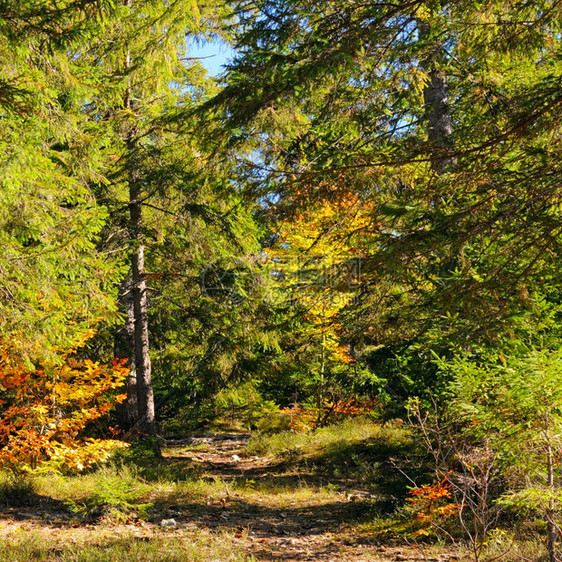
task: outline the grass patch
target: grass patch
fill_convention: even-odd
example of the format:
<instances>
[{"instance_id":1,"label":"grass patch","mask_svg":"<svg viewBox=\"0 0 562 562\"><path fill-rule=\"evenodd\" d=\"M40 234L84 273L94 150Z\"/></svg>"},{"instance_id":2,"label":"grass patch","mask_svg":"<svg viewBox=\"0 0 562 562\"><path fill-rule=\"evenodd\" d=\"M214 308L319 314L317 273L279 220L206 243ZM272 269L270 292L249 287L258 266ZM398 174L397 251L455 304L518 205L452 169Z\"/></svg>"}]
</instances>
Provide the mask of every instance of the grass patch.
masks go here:
<instances>
[{"instance_id":1,"label":"grass patch","mask_svg":"<svg viewBox=\"0 0 562 562\"><path fill-rule=\"evenodd\" d=\"M179 462L174 462L164 461L155 455L153 447L150 442L139 442L132 445L130 448L117 451L113 457L113 464L117 466L130 468L145 481L156 482L160 482L164 481L173 482L183 481L193 479L199 476L201 471L194 462L184 459ZM178 449L176 448L164 448L162 452L165 455ZM209 447L205 443L203 447ZM184 449L189 450L189 446ZM202 446L200 450L205 450Z\"/></svg>"},{"instance_id":2,"label":"grass patch","mask_svg":"<svg viewBox=\"0 0 562 562\"><path fill-rule=\"evenodd\" d=\"M368 418L354 418L343 422L306 433L283 432L275 435L259 434L252 436L247 447L247 453L265 456L273 456L304 471L328 478L352 480L359 484L380 483L384 480L392 479L398 472L392 463L400 464L400 460L407 457L409 461L417 459L416 445L406 428L394 425L382 426Z\"/></svg>"},{"instance_id":3,"label":"grass patch","mask_svg":"<svg viewBox=\"0 0 562 562\"><path fill-rule=\"evenodd\" d=\"M222 560L249 560L248 551L266 559L275 559L285 546L285 535L299 557L309 546L307 532L318 538L317 551L332 548L331 534L342 534L351 546L357 538L367 545L384 538L400 540L400 534L389 529L389 521L399 524L397 510L407 490L407 483L394 464L410 458L416 446L409 433L397 425L382 426L368 418L356 418L308 433L255 434L246 447L242 440L214 442L166 449L164 460L155 457L149 445L138 445L119 453L110 465L77 476L39 475L32 481L33 493L45 500L46 509L30 509L23 524L15 510L6 517L7 527L0 527L0 560L86 560ZM174 519L173 525L162 527L162 521ZM68 509L76 515L69 526ZM194 455L186 454L187 450L202 452Z\"/></svg>"},{"instance_id":4,"label":"grass patch","mask_svg":"<svg viewBox=\"0 0 562 562\"><path fill-rule=\"evenodd\" d=\"M340 423L306 433L283 432L274 435L260 434L252 436L247 447L247 453L278 458L287 473L292 472L296 478L303 478L308 483L315 482L319 485L328 485L337 490L348 490L358 487L363 488L357 499L369 499L373 513L388 516L395 512L404 502L410 483L404 473L410 473L417 479L424 480L431 469L423 452L417 450L417 446L408 430L398 425L382 425L367 417L349 419Z\"/></svg>"},{"instance_id":5,"label":"grass patch","mask_svg":"<svg viewBox=\"0 0 562 562\"><path fill-rule=\"evenodd\" d=\"M133 517L146 518L152 505L144 500L151 489L150 485L141 481L134 467L126 466L107 466L87 474L70 477L65 477L58 475L45 476L37 478L36 483L37 489L43 494L56 500L63 501L71 511L77 515L90 518L108 515L117 520L123 520Z\"/></svg>"},{"instance_id":6,"label":"grass patch","mask_svg":"<svg viewBox=\"0 0 562 562\"><path fill-rule=\"evenodd\" d=\"M0 507L17 507L34 505L37 500L37 487L35 481L30 477L23 475L14 475L10 473L0 473Z\"/></svg>"},{"instance_id":7,"label":"grass patch","mask_svg":"<svg viewBox=\"0 0 562 562\"><path fill-rule=\"evenodd\" d=\"M296 433L288 431L275 434L263 433L256 434L251 437L246 449L248 454L261 455L269 455L281 457L289 457L294 455L311 454L317 453L328 448L340 448L350 443L376 439L381 442L396 443L407 445L411 443L411 438L405 429L395 426L382 426L368 418L359 417L347 420L339 424L329 426L304 433Z\"/></svg>"},{"instance_id":8,"label":"grass patch","mask_svg":"<svg viewBox=\"0 0 562 562\"><path fill-rule=\"evenodd\" d=\"M43 531L29 531L24 533L12 533L0 539L0 559L7 562L41 561L74 562L128 562L144 560L154 562L174 562L218 560L228 562L238 562L254 560L246 555L241 545L237 544L230 533L219 533L215 535L204 531L179 538L162 536L156 537L141 537L127 534L117 537L108 537L99 532L79 541L74 540L74 545L55 540Z\"/></svg>"}]
</instances>

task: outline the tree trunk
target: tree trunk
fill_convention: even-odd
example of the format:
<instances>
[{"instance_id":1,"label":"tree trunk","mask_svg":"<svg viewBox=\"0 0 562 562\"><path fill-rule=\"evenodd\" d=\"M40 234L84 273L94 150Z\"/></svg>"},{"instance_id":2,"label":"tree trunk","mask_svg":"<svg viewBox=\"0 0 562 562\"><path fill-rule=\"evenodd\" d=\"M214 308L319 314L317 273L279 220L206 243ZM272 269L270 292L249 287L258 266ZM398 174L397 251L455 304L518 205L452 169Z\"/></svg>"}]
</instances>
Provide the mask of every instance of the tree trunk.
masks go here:
<instances>
[{"instance_id":1,"label":"tree trunk","mask_svg":"<svg viewBox=\"0 0 562 562\"><path fill-rule=\"evenodd\" d=\"M439 175L445 172L455 161L450 155L454 148L453 133L453 126L450 107L446 75L439 65L439 61L442 57L442 47L440 43L427 44L427 52L421 64L428 77L424 90L424 104L427 123L428 139L431 146L431 167ZM419 38L422 43L429 43L431 36L431 29L429 23L418 19L418 26Z\"/></svg>"},{"instance_id":2,"label":"tree trunk","mask_svg":"<svg viewBox=\"0 0 562 562\"><path fill-rule=\"evenodd\" d=\"M130 291L132 306L132 320L133 324L131 352L128 356L133 358L131 362L134 366L134 381L136 385L136 395L137 417L136 425L141 433L151 436L156 435L154 398L151 377L151 363L149 353L148 300L145 271L144 258L145 247L143 237L141 185L134 156L139 148L135 140L136 126L131 126L125 139L129 157L128 170L129 200L129 211L130 219L128 227L131 248L130 253L131 275ZM130 75L128 77L123 106L130 112L134 110L132 98ZM131 49L127 48L125 56L125 68L128 73L131 67ZM133 4L132 0L124 0L124 6L131 8ZM131 309L129 307L127 323L129 326ZM131 394L131 407L135 401Z\"/></svg>"},{"instance_id":3,"label":"tree trunk","mask_svg":"<svg viewBox=\"0 0 562 562\"><path fill-rule=\"evenodd\" d=\"M123 390L127 395L126 400L122 403L117 405L116 409L118 422L120 427L129 434L133 432L137 427L139 419L134 347L134 341L135 321L132 288L132 281L129 279L124 279L119 286L119 304L122 312L126 313L126 317L125 324L116 332L114 341L115 357L128 360L129 374Z\"/></svg>"},{"instance_id":4,"label":"tree trunk","mask_svg":"<svg viewBox=\"0 0 562 562\"><path fill-rule=\"evenodd\" d=\"M149 352L148 301L144 261L144 245L142 237L142 208L140 187L134 170L130 176L129 187L130 235L132 248L130 253L132 276L132 294L134 321L134 360L136 374L139 426L143 433L152 436L156 435L154 398L151 379L151 365Z\"/></svg>"}]
</instances>

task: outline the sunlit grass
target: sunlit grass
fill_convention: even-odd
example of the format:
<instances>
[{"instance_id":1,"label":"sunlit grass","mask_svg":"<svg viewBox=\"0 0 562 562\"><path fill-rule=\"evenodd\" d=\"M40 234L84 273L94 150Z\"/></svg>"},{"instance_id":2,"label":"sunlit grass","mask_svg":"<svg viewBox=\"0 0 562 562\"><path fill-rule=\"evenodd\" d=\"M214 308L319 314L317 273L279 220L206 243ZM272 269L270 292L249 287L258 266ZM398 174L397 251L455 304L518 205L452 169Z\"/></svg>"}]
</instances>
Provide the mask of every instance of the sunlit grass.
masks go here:
<instances>
[{"instance_id":1,"label":"sunlit grass","mask_svg":"<svg viewBox=\"0 0 562 562\"><path fill-rule=\"evenodd\" d=\"M340 447L347 444L376 439L380 441L405 444L409 443L411 439L406 431L401 427L388 425L384 426L368 418L361 417L347 420L339 424L332 425L304 433L296 433L289 431L273 434L259 433L252 436L247 446L247 454L264 455L288 456L292 454L303 453L312 454L331 447Z\"/></svg>"},{"instance_id":2,"label":"sunlit grass","mask_svg":"<svg viewBox=\"0 0 562 562\"><path fill-rule=\"evenodd\" d=\"M35 480L24 475L16 475L6 472L0 472L0 507L13 507L31 505L35 500L37 489L37 485Z\"/></svg>"},{"instance_id":3,"label":"sunlit grass","mask_svg":"<svg viewBox=\"0 0 562 562\"><path fill-rule=\"evenodd\" d=\"M76 561L84 562L147 561L167 562L208 561L212 560L230 562L248 561L254 559L246 555L243 546L234 538L233 533L222 532L214 534L204 531L172 536L141 536L121 532L119 536L108 534L101 528L76 538L66 535L58 540L47 530L14 531L3 535L0 539L0 560L8 562L24 562L28 560L65 562Z\"/></svg>"},{"instance_id":4,"label":"sunlit grass","mask_svg":"<svg viewBox=\"0 0 562 562\"><path fill-rule=\"evenodd\" d=\"M150 510L151 506L146 499L151 489L150 485L140 479L137 471L134 467L124 466L119 467L110 465L102 467L91 473L69 477L54 474L38 477L36 481L36 490L42 495L64 503L71 511L77 515L85 517L99 516L112 514L116 516L120 515L146 516Z\"/></svg>"}]
</instances>

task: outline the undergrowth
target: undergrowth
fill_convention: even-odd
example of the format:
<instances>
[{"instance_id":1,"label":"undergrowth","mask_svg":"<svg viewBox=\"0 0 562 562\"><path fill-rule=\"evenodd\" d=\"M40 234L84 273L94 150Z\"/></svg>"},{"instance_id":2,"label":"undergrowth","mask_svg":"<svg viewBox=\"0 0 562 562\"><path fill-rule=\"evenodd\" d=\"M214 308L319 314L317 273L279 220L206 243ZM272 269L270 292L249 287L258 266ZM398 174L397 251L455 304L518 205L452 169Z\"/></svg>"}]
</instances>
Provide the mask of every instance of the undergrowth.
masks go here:
<instances>
[{"instance_id":1,"label":"undergrowth","mask_svg":"<svg viewBox=\"0 0 562 562\"><path fill-rule=\"evenodd\" d=\"M120 467L109 465L87 474L69 477L64 477L60 475L53 475L39 477L36 482L37 489L43 494L66 504L70 511L79 516L88 518L109 515L118 520L133 517L146 518L152 505L144 500L151 488L148 484L139 479L137 470L133 467L124 465Z\"/></svg>"},{"instance_id":2,"label":"undergrowth","mask_svg":"<svg viewBox=\"0 0 562 562\"><path fill-rule=\"evenodd\" d=\"M312 454L319 451L344 446L350 443L376 439L382 442L398 444L406 446L411 443L411 437L402 427L395 425L382 426L368 417L346 419L341 423L328 426L307 432L299 432L285 431L274 434L266 433L257 433L252 436L247 446L248 454L262 455L289 456L296 453L303 454Z\"/></svg>"},{"instance_id":3,"label":"undergrowth","mask_svg":"<svg viewBox=\"0 0 562 562\"><path fill-rule=\"evenodd\" d=\"M15 475L12 473L0 472L0 507L16 507L32 505L36 500L36 496L37 488L35 480L28 476L24 475Z\"/></svg>"}]
</instances>

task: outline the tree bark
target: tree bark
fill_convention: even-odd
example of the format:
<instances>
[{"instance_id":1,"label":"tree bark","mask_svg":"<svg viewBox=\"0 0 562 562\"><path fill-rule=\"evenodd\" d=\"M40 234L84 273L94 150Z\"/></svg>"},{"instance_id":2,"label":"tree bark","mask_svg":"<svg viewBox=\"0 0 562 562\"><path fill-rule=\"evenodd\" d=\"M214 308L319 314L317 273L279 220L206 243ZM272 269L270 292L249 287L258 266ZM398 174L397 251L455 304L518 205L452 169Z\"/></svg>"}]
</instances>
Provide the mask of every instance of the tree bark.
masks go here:
<instances>
[{"instance_id":1,"label":"tree bark","mask_svg":"<svg viewBox=\"0 0 562 562\"><path fill-rule=\"evenodd\" d=\"M442 57L443 52L441 44L437 43L427 45L428 50L421 63L422 67L427 74L428 80L424 88L424 104L427 123L428 140L431 145L431 167L439 176L454 164L454 160L450 155L454 148L453 131L453 125L450 107L446 75L444 71L439 67L439 61ZM431 36L431 28L428 22L418 20L418 28L419 38L422 43L429 43Z\"/></svg>"},{"instance_id":2,"label":"tree bark","mask_svg":"<svg viewBox=\"0 0 562 562\"><path fill-rule=\"evenodd\" d=\"M126 314L125 324L120 328L115 335L114 343L115 357L128 360L129 374L122 390L128 395L123 403L117 405L116 409L119 426L128 433L132 433L136 429L139 419L134 347L134 342L135 320L132 289L132 280L126 279L120 283L118 300L121 311Z\"/></svg>"},{"instance_id":3,"label":"tree bark","mask_svg":"<svg viewBox=\"0 0 562 562\"><path fill-rule=\"evenodd\" d=\"M156 435L154 398L151 377L151 364L149 352L148 301L144 259L145 248L142 235L142 206L140 185L134 169L129 180L129 190L130 238L132 247L130 256L132 275L132 294L134 321L134 360L136 375L139 426L142 432L151 436Z\"/></svg>"},{"instance_id":4,"label":"tree bark","mask_svg":"<svg viewBox=\"0 0 562 562\"><path fill-rule=\"evenodd\" d=\"M129 188L129 222L128 226L130 249L131 279L128 286L127 315L126 331L128 336L127 341L129 349L130 364L134 367L129 378L129 395L126 407L135 421L134 426L140 433L151 436L156 436L154 399L151 376L151 364L149 352L148 301L144 256L145 252L142 215L142 189L135 157L138 147L135 139L136 127L131 124L125 138L129 158L127 180ZM130 112L134 111L131 80L129 75L122 106ZM124 64L125 72L129 73L131 66L131 51L127 47ZM123 0L124 7L132 8L132 0ZM136 416L131 414L136 408Z\"/></svg>"}]
</instances>

